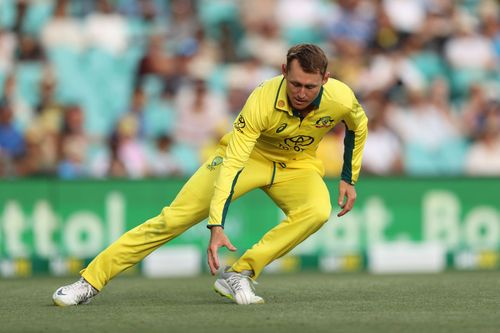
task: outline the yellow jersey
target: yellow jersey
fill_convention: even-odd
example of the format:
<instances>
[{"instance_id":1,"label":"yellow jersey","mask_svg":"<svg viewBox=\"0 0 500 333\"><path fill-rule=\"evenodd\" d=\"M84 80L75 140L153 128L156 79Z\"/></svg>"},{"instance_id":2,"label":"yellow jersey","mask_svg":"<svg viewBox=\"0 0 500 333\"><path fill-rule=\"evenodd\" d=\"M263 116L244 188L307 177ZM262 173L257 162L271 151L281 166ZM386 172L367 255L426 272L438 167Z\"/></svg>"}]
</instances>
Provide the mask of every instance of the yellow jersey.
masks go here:
<instances>
[{"instance_id":1,"label":"yellow jersey","mask_svg":"<svg viewBox=\"0 0 500 333\"><path fill-rule=\"evenodd\" d=\"M318 145L324 135L336 125L342 122L346 127L344 142L343 164L341 179L354 185L358 178L361 166L363 148L367 137L367 118L363 109L357 100L353 92L346 84L331 78L322 87L317 97L312 103L315 108L303 118L291 107L287 95L285 78L281 75L262 83L252 92L242 110L233 124L233 130L221 139L219 149L225 150L220 168L220 173L215 184L215 189L210 208L208 227L224 225L225 215L232 197L233 190L239 176L251 154L256 154L265 159L289 167L304 167L308 164L318 164L319 160L315 156Z\"/></svg>"}]
</instances>

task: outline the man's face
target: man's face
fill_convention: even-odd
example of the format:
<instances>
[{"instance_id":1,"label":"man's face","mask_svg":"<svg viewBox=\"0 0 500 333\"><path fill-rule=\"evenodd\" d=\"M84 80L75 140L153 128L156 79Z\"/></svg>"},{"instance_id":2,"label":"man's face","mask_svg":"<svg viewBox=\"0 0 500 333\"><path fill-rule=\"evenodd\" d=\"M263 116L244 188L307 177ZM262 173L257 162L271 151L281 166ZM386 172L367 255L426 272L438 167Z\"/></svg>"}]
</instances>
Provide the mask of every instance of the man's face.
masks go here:
<instances>
[{"instance_id":1,"label":"man's face","mask_svg":"<svg viewBox=\"0 0 500 333\"><path fill-rule=\"evenodd\" d=\"M282 72L286 80L287 95L293 108L297 110L303 110L309 106L319 94L322 85L328 81L329 73L327 72L323 77L319 72L313 74L304 72L297 60L292 60L289 71L286 70L286 65L282 65Z\"/></svg>"}]
</instances>

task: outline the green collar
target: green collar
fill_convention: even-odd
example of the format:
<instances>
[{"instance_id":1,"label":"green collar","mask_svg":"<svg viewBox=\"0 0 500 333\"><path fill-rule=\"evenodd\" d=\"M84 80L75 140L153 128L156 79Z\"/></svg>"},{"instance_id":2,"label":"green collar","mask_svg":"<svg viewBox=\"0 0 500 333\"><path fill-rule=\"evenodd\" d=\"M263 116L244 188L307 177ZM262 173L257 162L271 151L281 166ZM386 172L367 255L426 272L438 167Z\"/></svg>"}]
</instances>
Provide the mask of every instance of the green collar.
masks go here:
<instances>
[{"instance_id":1,"label":"green collar","mask_svg":"<svg viewBox=\"0 0 500 333\"><path fill-rule=\"evenodd\" d=\"M320 91L318 95L315 99L311 104L315 106L317 108L319 108L321 102L323 91L323 86L321 86Z\"/></svg>"}]
</instances>

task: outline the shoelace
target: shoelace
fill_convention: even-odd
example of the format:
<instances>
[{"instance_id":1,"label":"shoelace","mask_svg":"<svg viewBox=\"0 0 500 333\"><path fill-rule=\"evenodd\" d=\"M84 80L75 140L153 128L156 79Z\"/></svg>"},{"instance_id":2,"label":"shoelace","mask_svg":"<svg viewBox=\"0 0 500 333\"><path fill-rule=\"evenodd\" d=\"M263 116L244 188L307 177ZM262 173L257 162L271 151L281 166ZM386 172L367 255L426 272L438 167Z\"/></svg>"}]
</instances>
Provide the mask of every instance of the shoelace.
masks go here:
<instances>
[{"instance_id":1,"label":"shoelace","mask_svg":"<svg viewBox=\"0 0 500 333\"><path fill-rule=\"evenodd\" d=\"M79 291L76 294L76 300L78 304L87 300L92 297L96 294L94 291L92 286L85 282L81 280L79 280L74 283L68 286L67 289L71 289Z\"/></svg>"},{"instance_id":2,"label":"shoelace","mask_svg":"<svg viewBox=\"0 0 500 333\"><path fill-rule=\"evenodd\" d=\"M250 290L253 295L255 295L255 289L254 285L258 283L251 278L247 276L240 274L235 274L231 276L227 280L231 286L233 290L238 291L240 291L244 289L242 288L247 288Z\"/></svg>"}]
</instances>

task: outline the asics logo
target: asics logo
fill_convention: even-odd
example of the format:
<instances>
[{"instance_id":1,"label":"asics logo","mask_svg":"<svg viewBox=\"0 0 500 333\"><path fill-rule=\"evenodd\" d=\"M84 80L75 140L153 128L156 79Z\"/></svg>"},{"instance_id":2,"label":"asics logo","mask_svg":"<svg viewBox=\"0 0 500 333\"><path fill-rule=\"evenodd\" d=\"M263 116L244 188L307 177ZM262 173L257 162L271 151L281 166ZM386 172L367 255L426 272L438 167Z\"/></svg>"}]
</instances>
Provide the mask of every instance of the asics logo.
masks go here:
<instances>
[{"instance_id":1,"label":"asics logo","mask_svg":"<svg viewBox=\"0 0 500 333\"><path fill-rule=\"evenodd\" d=\"M276 133L279 133L283 131L287 126L287 124L286 123L282 123L276 130Z\"/></svg>"}]
</instances>

